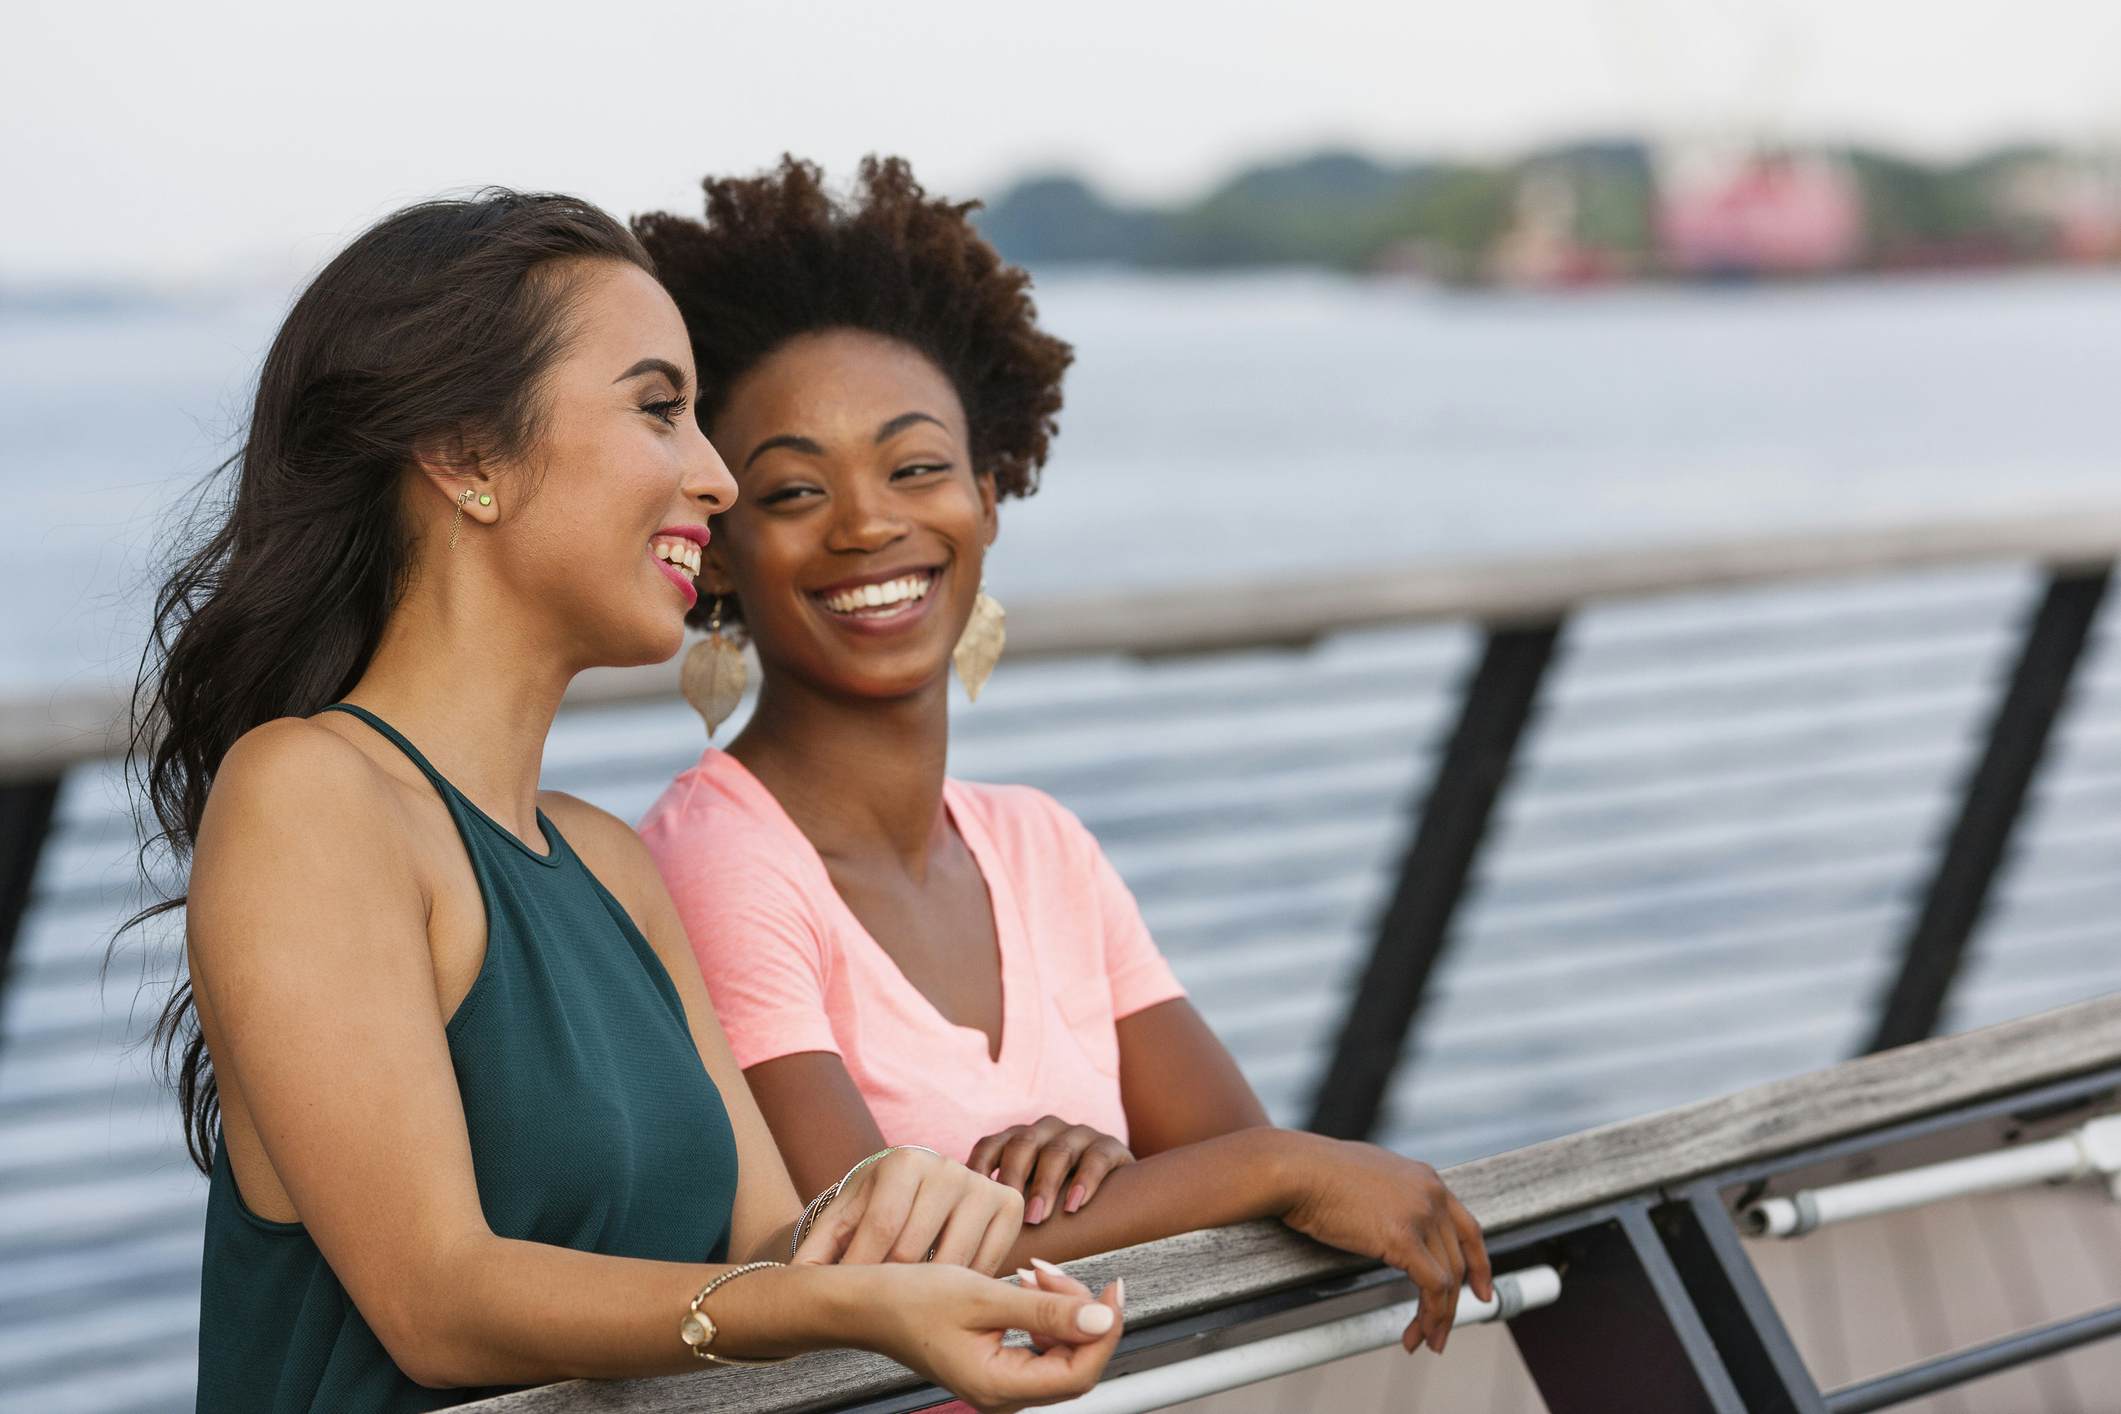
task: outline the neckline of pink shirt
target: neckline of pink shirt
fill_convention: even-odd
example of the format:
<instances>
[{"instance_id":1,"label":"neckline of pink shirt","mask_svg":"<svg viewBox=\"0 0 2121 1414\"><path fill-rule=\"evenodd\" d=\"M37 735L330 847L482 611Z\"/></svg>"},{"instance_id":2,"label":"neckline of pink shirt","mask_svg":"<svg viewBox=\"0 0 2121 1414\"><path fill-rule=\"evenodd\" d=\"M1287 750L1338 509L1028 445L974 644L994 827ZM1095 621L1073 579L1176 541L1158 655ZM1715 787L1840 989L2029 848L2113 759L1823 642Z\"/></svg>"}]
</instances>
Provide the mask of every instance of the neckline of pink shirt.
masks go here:
<instances>
[{"instance_id":1,"label":"neckline of pink shirt","mask_svg":"<svg viewBox=\"0 0 2121 1414\"><path fill-rule=\"evenodd\" d=\"M1034 1003L1038 981L1015 890L977 808L959 781L945 778L942 802L949 819L963 840L987 888L999 950L1003 1018L999 1056L990 1054L986 1033L951 1021L907 976L841 897L820 853L767 786L738 759L719 748L709 748L701 765L724 776L734 791L752 797L755 809L786 833L801 868L813 875L808 886L819 907L831 913L837 931L851 938L873 970L940 1029L968 1041L971 1054L1004 1083L1027 1092L1039 1054L1042 1009Z\"/></svg>"}]
</instances>

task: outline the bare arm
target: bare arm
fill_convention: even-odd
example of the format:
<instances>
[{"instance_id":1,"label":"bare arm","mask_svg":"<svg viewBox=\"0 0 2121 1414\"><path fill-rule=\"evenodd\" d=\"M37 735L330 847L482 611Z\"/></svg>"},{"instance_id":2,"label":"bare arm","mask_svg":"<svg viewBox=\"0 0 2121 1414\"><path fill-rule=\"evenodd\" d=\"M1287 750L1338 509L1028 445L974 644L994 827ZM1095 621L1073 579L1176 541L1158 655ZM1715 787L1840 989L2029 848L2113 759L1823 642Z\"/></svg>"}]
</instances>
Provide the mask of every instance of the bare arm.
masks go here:
<instances>
[{"instance_id":1,"label":"bare arm","mask_svg":"<svg viewBox=\"0 0 2121 1414\"><path fill-rule=\"evenodd\" d=\"M874 1117L838 1054L804 1051L754 1065L744 1072L799 1192L821 1192L859 1160L885 1146ZM962 1155L946 1155L953 1160L962 1160Z\"/></svg>"},{"instance_id":2,"label":"bare arm","mask_svg":"<svg viewBox=\"0 0 2121 1414\"><path fill-rule=\"evenodd\" d=\"M1187 1002L1175 1000L1122 1020L1122 1086L1132 1124L1137 1093L1156 1111L1148 1117L1170 1147L1105 1172L1097 1200L1023 1228L1003 1264L1021 1266L1035 1258L1060 1262L1185 1232L1261 1218L1277 1218L1321 1240L1380 1259L1407 1272L1424 1294L1422 1314L1406 1335L1441 1349L1461 1281L1489 1296L1489 1269L1479 1227L1428 1166L1372 1147L1272 1127L1226 1052ZM837 1173L880 1141L876 1123L838 1055L802 1052L757 1065L746 1072L798 1182ZM1208 1098L1200 1116L1188 1116L1181 1095L1157 1094L1160 1059L1154 1045L1172 1037L1180 1070L1163 1074L1166 1091L1198 1083ZM1185 1139L1220 1122L1231 1128Z\"/></svg>"},{"instance_id":3,"label":"bare arm","mask_svg":"<svg viewBox=\"0 0 2121 1414\"><path fill-rule=\"evenodd\" d=\"M688 1299L720 1267L611 1257L496 1236L483 1221L427 937L428 901L387 781L357 749L315 724L285 721L252 732L224 760L202 827L193 875L188 937L192 977L215 1065L294 1211L392 1358L413 1380L438 1387L683 1371L696 1363L675 1333ZM893 1354L979 1402L1048 1397L1086 1386L1109 1352L1110 1335L1091 1341L1077 1328L1082 1298L1017 1290L961 1270L806 1268L749 1275L713 1298L726 1353L762 1355L848 1343ZM723 1046L718 1047L747 1190L738 1200L737 1251L758 1249L792 1216L792 1189ZM1079 1343L1048 1365L1002 1348L1000 1330L1029 1321ZM716 1063L711 1012L700 995L689 1006L711 1071Z\"/></svg>"},{"instance_id":4,"label":"bare arm","mask_svg":"<svg viewBox=\"0 0 2121 1414\"><path fill-rule=\"evenodd\" d=\"M1231 1056L1188 999L1180 997L1141 1010L1118 1020L1121 1092L1133 1153L1144 1157L1236 1131L1269 1125L1269 1117Z\"/></svg>"}]
</instances>

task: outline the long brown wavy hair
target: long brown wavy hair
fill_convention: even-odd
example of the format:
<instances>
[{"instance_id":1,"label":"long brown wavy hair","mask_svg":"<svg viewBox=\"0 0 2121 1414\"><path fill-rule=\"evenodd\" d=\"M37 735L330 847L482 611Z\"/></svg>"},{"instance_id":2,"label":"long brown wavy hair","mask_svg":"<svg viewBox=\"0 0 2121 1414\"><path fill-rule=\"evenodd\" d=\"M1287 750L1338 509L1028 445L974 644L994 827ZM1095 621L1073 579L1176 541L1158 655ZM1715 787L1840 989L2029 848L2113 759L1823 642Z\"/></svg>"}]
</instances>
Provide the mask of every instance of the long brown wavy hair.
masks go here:
<instances>
[{"instance_id":1,"label":"long brown wavy hair","mask_svg":"<svg viewBox=\"0 0 2121 1414\"><path fill-rule=\"evenodd\" d=\"M501 456L520 454L537 436L542 378L566 346L570 281L550 277L553 262L586 259L626 261L654 273L652 260L621 222L576 197L490 189L469 198L429 201L398 211L362 233L320 272L297 299L265 355L241 448L200 487L172 567L159 589L133 693L127 770L141 841L141 869L152 885L157 860L185 873L217 768L239 736L276 717L309 715L343 696L365 671L405 582L411 541L399 509L399 486L420 445L455 434ZM148 1039L176 1091L192 1161L210 1173L219 1094L187 977L180 973ZM128 918L117 935L186 905L180 888Z\"/></svg>"}]
</instances>

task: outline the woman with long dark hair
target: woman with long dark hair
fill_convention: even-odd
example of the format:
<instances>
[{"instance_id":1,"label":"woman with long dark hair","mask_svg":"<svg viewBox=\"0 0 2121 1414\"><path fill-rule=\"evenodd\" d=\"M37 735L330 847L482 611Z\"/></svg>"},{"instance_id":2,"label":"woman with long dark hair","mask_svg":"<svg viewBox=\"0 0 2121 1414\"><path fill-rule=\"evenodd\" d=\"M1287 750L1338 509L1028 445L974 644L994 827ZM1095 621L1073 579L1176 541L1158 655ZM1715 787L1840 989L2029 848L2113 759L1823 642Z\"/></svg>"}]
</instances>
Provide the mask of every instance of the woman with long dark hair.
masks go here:
<instances>
[{"instance_id":1,"label":"woman with long dark hair","mask_svg":"<svg viewBox=\"0 0 2121 1414\"><path fill-rule=\"evenodd\" d=\"M726 750L710 749L665 792L640 827L676 901L735 1050L793 1174L809 1183L883 1142L927 1143L1025 1194L1029 1210L1011 1261L1075 1257L1211 1225L1265 1216L1405 1270L1423 1296L1404 1341L1443 1349L1461 1283L1490 1294L1480 1227L1428 1166L1379 1148L1274 1128L1239 1070L1164 963L1125 885L1076 817L1038 790L963 782L947 775L951 668L975 694L1002 646L1000 611L981 583L1002 499L1033 493L1055 432L1069 347L1039 327L1025 272L1005 264L967 219L971 206L928 197L904 162L868 160L850 199L825 192L818 168L791 160L760 178L708 179L706 221L658 215L636 221L690 327L700 372L701 417L744 488L740 505L718 516L692 621L710 630L684 675L709 724L732 706L740 625L764 671L755 714Z\"/></svg>"},{"instance_id":2,"label":"woman with long dark hair","mask_svg":"<svg viewBox=\"0 0 2121 1414\"><path fill-rule=\"evenodd\" d=\"M692 356L681 320L635 239L598 209L567 197L491 193L402 210L357 238L300 295L270 348L224 508L163 589L135 706L135 760L165 841L190 868L185 913L189 980L163 1013L194 1159L211 1175L202 1282L200 1410L419 1411L557 1377L643 1375L850 1343L885 1352L989 1408L1061 1397L1093 1382L1117 1338L1119 1297L1047 1277L1032 1291L989 1278L1020 1225L1020 1198L924 1151L881 1148L804 1212L718 1025L673 909L636 837L621 821L537 785L543 744L569 680L585 667L657 662L678 648L710 515L730 508L736 487L691 414ZM925 1254L948 1260L914 1267L832 1265L855 1250ZM1009 1327L1031 1329L1043 1353L1002 1345Z\"/></svg>"}]
</instances>

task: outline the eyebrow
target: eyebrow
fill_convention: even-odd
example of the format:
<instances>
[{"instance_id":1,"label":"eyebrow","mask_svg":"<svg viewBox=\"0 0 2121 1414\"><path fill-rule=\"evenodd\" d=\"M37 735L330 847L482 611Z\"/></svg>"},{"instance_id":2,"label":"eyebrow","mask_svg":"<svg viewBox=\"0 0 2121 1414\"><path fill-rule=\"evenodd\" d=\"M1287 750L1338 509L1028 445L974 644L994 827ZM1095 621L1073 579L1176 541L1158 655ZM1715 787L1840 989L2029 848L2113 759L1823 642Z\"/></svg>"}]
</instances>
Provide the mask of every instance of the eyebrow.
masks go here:
<instances>
[{"instance_id":1,"label":"eyebrow","mask_svg":"<svg viewBox=\"0 0 2121 1414\"><path fill-rule=\"evenodd\" d=\"M823 449L814 439L792 434L785 434L768 438L758 444L745 459L743 465L746 470L765 452L780 448L787 448L812 456L823 455Z\"/></svg>"},{"instance_id":2,"label":"eyebrow","mask_svg":"<svg viewBox=\"0 0 2121 1414\"><path fill-rule=\"evenodd\" d=\"M813 439L795 434L783 434L765 439L756 446L745 459L742 468L747 469L766 451L785 448L810 456L824 455L824 448ZM938 417L916 410L900 414L881 425L874 437L874 442L880 445L907 428L921 422L931 423L948 431L947 427Z\"/></svg>"},{"instance_id":3,"label":"eyebrow","mask_svg":"<svg viewBox=\"0 0 2121 1414\"><path fill-rule=\"evenodd\" d=\"M686 387L686 377L678 366L665 359L651 356L641 359L616 378L613 383L620 383L645 374L656 373L665 376L675 388L681 391Z\"/></svg>"},{"instance_id":4,"label":"eyebrow","mask_svg":"<svg viewBox=\"0 0 2121 1414\"><path fill-rule=\"evenodd\" d=\"M927 422L948 430L939 418L925 412L915 410L903 413L882 424L873 440L879 445L916 423Z\"/></svg>"}]
</instances>

